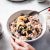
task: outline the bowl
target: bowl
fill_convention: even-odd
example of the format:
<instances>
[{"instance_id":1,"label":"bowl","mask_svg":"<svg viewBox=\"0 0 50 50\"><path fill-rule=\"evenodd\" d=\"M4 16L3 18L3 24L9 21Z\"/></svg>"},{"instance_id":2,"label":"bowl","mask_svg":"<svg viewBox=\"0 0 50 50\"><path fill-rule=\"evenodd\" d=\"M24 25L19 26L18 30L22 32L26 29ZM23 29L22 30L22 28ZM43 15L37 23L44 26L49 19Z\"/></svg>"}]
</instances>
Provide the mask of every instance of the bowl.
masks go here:
<instances>
[{"instance_id":1,"label":"bowl","mask_svg":"<svg viewBox=\"0 0 50 50\"><path fill-rule=\"evenodd\" d=\"M11 1L22 2L27 0L9 0Z\"/></svg>"},{"instance_id":2,"label":"bowl","mask_svg":"<svg viewBox=\"0 0 50 50\"><path fill-rule=\"evenodd\" d=\"M46 28L46 19L42 14L38 14L39 19L42 25L42 31L40 35L36 38L32 40L26 40L26 42L31 42L35 41L39 39L45 34ZM10 16L10 17L7 22L7 27L9 32L12 34L9 27L9 24L15 19L19 16L20 16L21 13L26 14L24 15L28 14L34 10L22 10L17 12L16 12Z\"/></svg>"}]
</instances>

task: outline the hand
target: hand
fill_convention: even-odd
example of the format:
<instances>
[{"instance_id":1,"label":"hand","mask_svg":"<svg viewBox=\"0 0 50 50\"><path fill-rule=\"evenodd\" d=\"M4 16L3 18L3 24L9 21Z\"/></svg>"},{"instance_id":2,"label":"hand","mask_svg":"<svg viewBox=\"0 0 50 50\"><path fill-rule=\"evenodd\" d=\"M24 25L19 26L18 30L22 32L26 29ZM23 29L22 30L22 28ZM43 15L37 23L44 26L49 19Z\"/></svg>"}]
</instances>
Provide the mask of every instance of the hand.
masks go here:
<instances>
[{"instance_id":1,"label":"hand","mask_svg":"<svg viewBox=\"0 0 50 50\"><path fill-rule=\"evenodd\" d=\"M35 50L35 48L34 48L30 45L29 44L19 40L13 36L12 36L11 40L11 44L12 44L14 50ZM15 41L14 42L14 40L15 40Z\"/></svg>"}]
</instances>

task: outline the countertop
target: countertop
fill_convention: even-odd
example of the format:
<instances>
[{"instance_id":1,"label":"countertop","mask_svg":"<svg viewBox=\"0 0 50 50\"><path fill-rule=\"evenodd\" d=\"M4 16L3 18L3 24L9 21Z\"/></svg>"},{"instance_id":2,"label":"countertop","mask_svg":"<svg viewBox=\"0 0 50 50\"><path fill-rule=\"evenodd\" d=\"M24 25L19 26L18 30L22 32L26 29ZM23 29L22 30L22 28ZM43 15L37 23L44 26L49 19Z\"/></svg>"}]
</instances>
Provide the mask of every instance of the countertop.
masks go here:
<instances>
[{"instance_id":1,"label":"countertop","mask_svg":"<svg viewBox=\"0 0 50 50\"><path fill-rule=\"evenodd\" d=\"M0 0L0 23L2 24L3 32L5 33L3 33L5 37L6 43L7 44L6 47L8 47L4 50L12 50L11 47L10 43L9 42L10 40L9 39L10 35L8 34L10 34L7 29L7 23L8 19L13 13L18 11L21 10L33 10L40 11L45 8L49 6L50 6L50 4L48 2L44 3L39 3L35 0L31 0L26 2L22 2L20 3L14 2L14 3L7 0ZM32 44L30 44L38 50L50 50L50 35L49 31L46 31L44 36L40 39L34 42L33 41L33 46Z\"/></svg>"}]
</instances>

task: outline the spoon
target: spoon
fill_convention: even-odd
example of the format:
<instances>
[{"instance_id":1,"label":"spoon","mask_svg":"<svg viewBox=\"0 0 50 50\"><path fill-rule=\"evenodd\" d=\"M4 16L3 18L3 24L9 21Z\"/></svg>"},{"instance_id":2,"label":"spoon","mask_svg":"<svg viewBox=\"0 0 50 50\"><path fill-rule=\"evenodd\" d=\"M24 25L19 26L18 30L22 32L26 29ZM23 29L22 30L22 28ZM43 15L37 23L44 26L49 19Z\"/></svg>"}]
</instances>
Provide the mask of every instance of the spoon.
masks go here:
<instances>
[{"instance_id":1,"label":"spoon","mask_svg":"<svg viewBox=\"0 0 50 50\"><path fill-rule=\"evenodd\" d=\"M50 7L48 7L44 9L39 12L35 11L33 11L28 14L21 13L20 16L24 16L25 14L26 17L33 16L37 14L39 15L41 12L49 8L50 8Z\"/></svg>"},{"instance_id":2,"label":"spoon","mask_svg":"<svg viewBox=\"0 0 50 50\"><path fill-rule=\"evenodd\" d=\"M48 7L44 9L39 12L35 11L30 12L28 15L28 16L32 16L38 14L39 14L43 11L49 8L50 8L50 7Z\"/></svg>"}]
</instances>

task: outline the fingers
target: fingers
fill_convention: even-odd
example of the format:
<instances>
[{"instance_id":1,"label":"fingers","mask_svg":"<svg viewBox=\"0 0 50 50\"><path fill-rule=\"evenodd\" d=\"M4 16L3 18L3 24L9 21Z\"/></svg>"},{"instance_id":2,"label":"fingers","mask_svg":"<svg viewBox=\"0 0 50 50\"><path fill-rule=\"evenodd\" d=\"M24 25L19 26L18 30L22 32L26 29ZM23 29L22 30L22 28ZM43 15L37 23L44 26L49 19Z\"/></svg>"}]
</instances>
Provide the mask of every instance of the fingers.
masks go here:
<instances>
[{"instance_id":1,"label":"fingers","mask_svg":"<svg viewBox=\"0 0 50 50\"><path fill-rule=\"evenodd\" d=\"M11 43L13 47L19 46L18 45L18 44L14 42L14 41L11 37Z\"/></svg>"},{"instance_id":2,"label":"fingers","mask_svg":"<svg viewBox=\"0 0 50 50\"><path fill-rule=\"evenodd\" d=\"M26 43L18 39L13 36L12 37L14 40L15 38L15 41L17 44L23 46L21 47L25 47L29 45L29 44Z\"/></svg>"},{"instance_id":3,"label":"fingers","mask_svg":"<svg viewBox=\"0 0 50 50\"><path fill-rule=\"evenodd\" d=\"M13 44L12 42L13 49L16 50L27 50L27 49L18 45L17 47L17 44Z\"/></svg>"},{"instance_id":4,"label":"fingers","mask_svg":"<svg viewBox=\"0 0 50 50\"><path fill-rule=\"evenodd\" d=\"M30 45L28 46L29 50L37 50L35 48Z\"/></svg>"},{"instance_id":5,"label":"fingers","mask_svg":"<svg viewBox=\"0 0 50 50\"><path fill-rule=\"evenodd\" d=\"M18 40L14 41L23 47L27 47L28 45L28 44L22 41L16 41Z\"/></svg>"},{"instance_id":6,"label":"fingers","mask_svg":"<svg viewBox=\"0 0 50 50\"><path fill-rule=\"evenodd\" d=\"M17 43L23 47L27 50L35 50L35 48L34 48L30 45L27 43L22 41L16 40L16 44Z\"/></svg>"},{"instance_id":7,"label":"fingers","mask_svg":"<svg viewBox=\"0 0 50 50\"><path fill-rule=\"evenodd\" d=\"M15 38L15 43L17 43L20 47L21 45L20 49L23 49L24 50L25 47L25 50L29 50L28 49L28 44L24 42L19 40L13 36L12 37L14 40ZM23 48L21 48L21 47L22 47Z\"/></svg>"},{"instance_id":8,"label":"fingers","mask_svg":"<svg viewBox=\"0 0 50 50\"><path fill-rule=\"evenodd\" d=\"M11 37L14 41L15 42L16 37L12 36Z\"/></svg>"},{"instance_id":9,"label":"fingers","mask_svg":"<svg viewBox=\"0 0 50 50\"><path fill-rule=\"evenodd\" d=\"M29 44L26 43L20 40L13 36L12 37L15 41L15 42L23 47L25 47L29 45ZM14 34L15 36L17 35L15 34Z\"/></svg>"},{"instance_id":10,"label":"fingers","mask_svg":"<svg viewBox=\"0 0 50 50\"><path fill-rule=\"evenodd\" d=\"M12 44L11 42L11 46L13 47L13 50L16 50Z\"/></svg>"},{"instance_id":11,"label":"fingers","mask_svg":"<svg viewBox=\"0 0 50 50\"><path fill-rule=\"evenodd\" d=\"M11 44L14 50L15 50L14 46L12 44L13 41L11 37Z\"/></svg>"},{"instance_id":12,"label":"fingers","mask_svg":"<svg viewBox=\"0 0 50 50\"><path fill-rule=\"evenodd\" d=\"M12 34L12 35L16 37L16 34Z\"/></svg>"},{"instance_id":13,"label":"fingers","mask_svg":"<svg viewBox=\"0 0 50 50\"><path fill-rule=\"evenodd\" d=\"M12 37L14 40L15 38L15 45L13 40L13 43L12 43L14 47L20 50L35 50L35 48L34 48L30 45L29 44L22 41L21 41L13 36Z\"/></svg>"},{"instance_id":14,"label":"fingers","mask_svg":"<svg viewBox=\"0 0 50 50\"><path fill-rule=\"evenodd\" d=\"M11 37L11 45L12 45L14 50L23 50L24 48L20 46L16 43L15 43L13 39Z\"/></svg>"},{"instance_id":15,"label":"fingers","mask_svg":"<svg viewBox=\"0 0 50 50\"><path fill-rule=\"evenodd\" d=\"M16 33L12 34L14 37L18 37L19 35L17 31Z\"/></svg>"}]
</instances>

